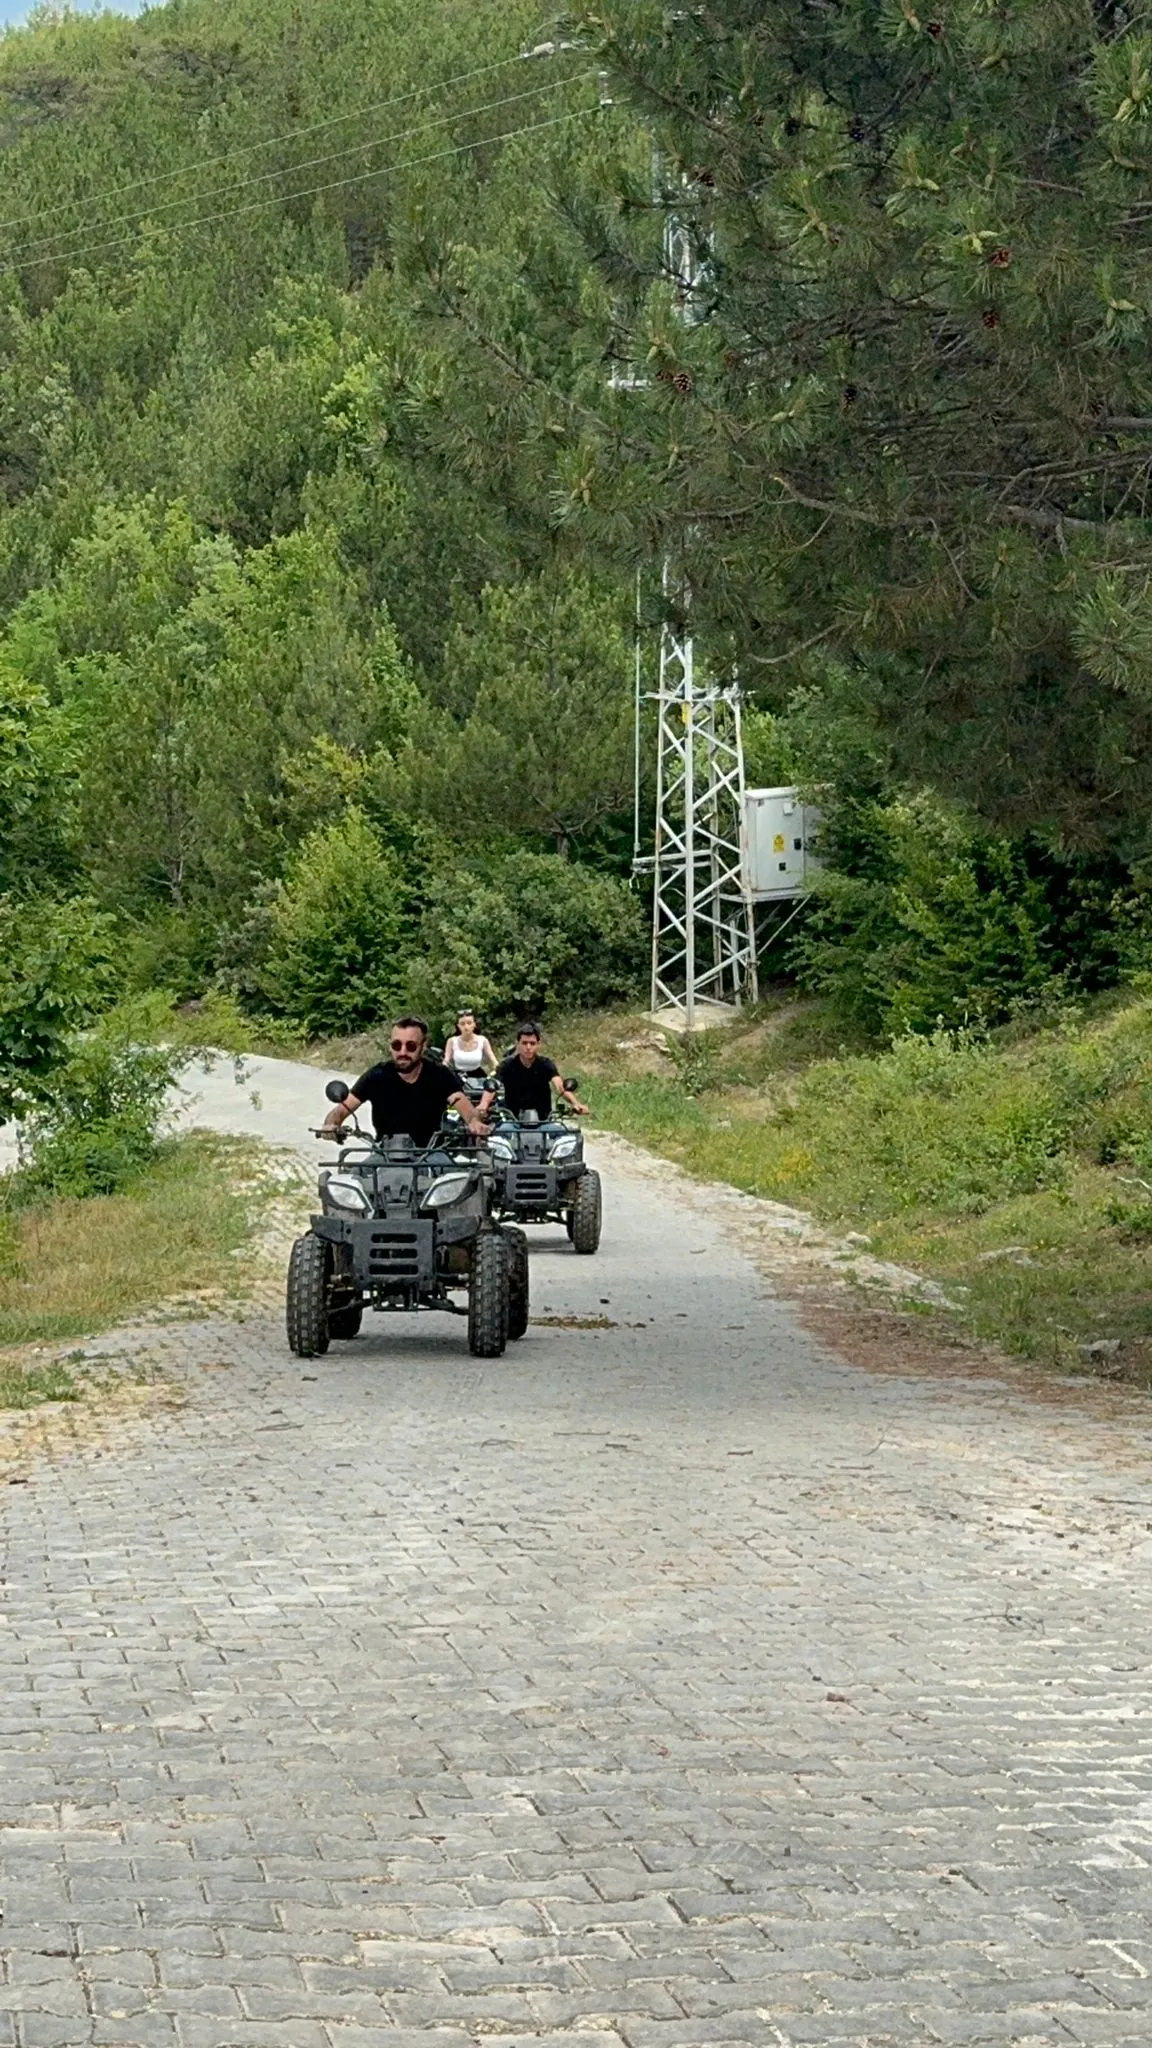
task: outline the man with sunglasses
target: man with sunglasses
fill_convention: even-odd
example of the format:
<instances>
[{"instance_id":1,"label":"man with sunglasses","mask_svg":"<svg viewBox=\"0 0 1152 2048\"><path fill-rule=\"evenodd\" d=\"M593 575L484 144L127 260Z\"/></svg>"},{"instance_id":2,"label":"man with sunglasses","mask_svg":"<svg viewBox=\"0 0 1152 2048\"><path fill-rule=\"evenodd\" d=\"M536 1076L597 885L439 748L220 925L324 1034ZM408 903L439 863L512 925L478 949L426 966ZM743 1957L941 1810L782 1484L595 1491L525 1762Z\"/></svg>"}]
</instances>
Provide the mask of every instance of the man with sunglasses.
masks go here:
<instances>
[{"instance_id":1,"label":"man with sunglasses","mask_svg":"<svg viewBox=\"0 0 1152 2048\"><path fill-rule=\"evenodd\" d=\"M480 1135L488 1128L452 1068L428 1061L425 1056L428 1027L422 1017L402 1016L392 1024L389 1038L390 1061L375 1064L354 1084L348 1095L327 1114L323 1129L336 1133L349 1115L366 1103L370 1106L377 1138L408 1134L417 1148L428 1146L441 1124L447 1107L456 1108L470 1129Z\"/></svg>"}]
</instances>

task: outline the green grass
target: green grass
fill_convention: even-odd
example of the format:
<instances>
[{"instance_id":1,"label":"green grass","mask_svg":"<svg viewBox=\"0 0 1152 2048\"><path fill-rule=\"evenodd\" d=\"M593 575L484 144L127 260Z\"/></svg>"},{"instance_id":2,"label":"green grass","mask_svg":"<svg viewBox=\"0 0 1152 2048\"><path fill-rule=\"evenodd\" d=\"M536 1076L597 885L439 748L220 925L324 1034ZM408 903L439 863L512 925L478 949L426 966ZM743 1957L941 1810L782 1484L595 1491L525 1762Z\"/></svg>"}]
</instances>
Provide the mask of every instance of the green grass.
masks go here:
<instances>
[{"instance_id":1,"label":"green grass","mask_svg":"<svg viewBox=\"0 0 1152 2048\"><path fill-rule=\"evenodd\" d=\"M600 1025L585 1045L589 1097L603 1123L705 1177L802 1208L830 1225L866 1234L874 1251L941 1279L970 1331L1016 1354L1152 1383L1152 1002L1130 999L1089 1015L987 1041L943 1035L901 1041L889 1051L819 1056L830 1030L826 1014L771 1011L669 1056L649 1036L612 1057L633 1024Z\"/></svg>"},{"instance_id":2,"label":"green grass","mask_svg":"<svg viewBox=\"0 0 1152 2048\"><path fill-rule=\"evenodd\" d=\"M51 1201L0 1213L0 1347L53 1343L86 1335L178 1297L240 1293L245 1275L233 1254L245 1245L262 1203L262 1181L253 1171L254 1148L250 1144L196 1134L167 1143L126 1189L113 1195ZM29 1400L65 1398L58 1391L35 1392L35 1386L55 1387L52 1366L28 1376L0 1360L0 1406L27 1405Z\"/></svg>"}]
</instances>

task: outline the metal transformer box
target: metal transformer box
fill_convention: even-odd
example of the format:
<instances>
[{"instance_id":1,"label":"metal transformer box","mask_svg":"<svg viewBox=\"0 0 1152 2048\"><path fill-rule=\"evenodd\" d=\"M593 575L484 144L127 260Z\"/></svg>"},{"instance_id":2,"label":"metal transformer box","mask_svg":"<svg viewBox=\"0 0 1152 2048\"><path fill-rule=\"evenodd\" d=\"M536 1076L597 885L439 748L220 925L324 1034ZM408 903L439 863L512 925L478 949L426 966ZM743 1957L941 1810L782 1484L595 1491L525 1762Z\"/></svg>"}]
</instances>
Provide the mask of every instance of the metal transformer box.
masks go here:
<instances>
[{"instance_id":1,"label":"metal transformer box","mask_svg":"<svg viewBox=\"0 0 1152 2048\"><path fill-rule=\"evenodd\" d=\"M819 810L800 801L796 788L746 789L744 800L743 837L745 871L751 898L759 902L795 900L809 894L813 877L823 865L814 851L820 820Z\"/></svg>"}]
</instances>

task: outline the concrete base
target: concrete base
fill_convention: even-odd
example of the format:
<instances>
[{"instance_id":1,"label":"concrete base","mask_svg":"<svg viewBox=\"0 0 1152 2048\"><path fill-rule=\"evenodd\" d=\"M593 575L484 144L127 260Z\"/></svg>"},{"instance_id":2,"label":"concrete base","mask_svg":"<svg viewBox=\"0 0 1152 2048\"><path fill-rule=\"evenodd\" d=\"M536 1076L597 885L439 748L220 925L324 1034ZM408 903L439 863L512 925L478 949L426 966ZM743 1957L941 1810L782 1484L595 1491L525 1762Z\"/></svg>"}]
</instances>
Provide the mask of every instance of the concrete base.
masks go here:
<instances>
[{"instance_id":1,"label":"concrete base","mask_svg":"<svg viewBox=\"0 0 1152 2048\"><path fill-rule=\"evenodd\" d=\"M707 1000L697 1000L695 1007L695 1030L704 1030L729 1025L739 1020L743 1013L738 1005ZM679 1007L666 1007L646 1014L651 1023L658 1028L684 1034L688 1029L685 1010Z\"/></svg>"}]
</instances>

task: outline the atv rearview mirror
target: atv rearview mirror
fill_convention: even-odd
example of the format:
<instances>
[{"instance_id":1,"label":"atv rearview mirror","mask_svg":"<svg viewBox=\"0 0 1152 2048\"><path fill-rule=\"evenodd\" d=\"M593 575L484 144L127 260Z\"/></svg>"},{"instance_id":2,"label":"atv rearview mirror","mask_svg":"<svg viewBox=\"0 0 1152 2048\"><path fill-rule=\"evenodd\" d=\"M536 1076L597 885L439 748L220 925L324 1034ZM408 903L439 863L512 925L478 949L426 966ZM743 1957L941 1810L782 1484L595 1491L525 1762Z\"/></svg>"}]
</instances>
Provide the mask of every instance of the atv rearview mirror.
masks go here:
<instances>
[{"instance_id":1,"label":"atv rearview mirror","mask_svg":"<svg viewBox=\"0 0 1152 2048\"><path fill-rule=\"evenodd\" d=\"M576 1092L578 1088L578 1078L569 1076L564 1078L564 1086L568 1091Z\"/></svg>"},{"instance_id":2,"label":"atv rearview mirror","mask_svg":"<svg viewBox=\"0 0 1152 2048\"><path fill-rule=\"evenodd\" d=\"M348 1085L337 1079L332 1079L326 1084L325 1091L326 1098L331 1102L342 1104L350 1092Z\"/></svg>"}]
</instances>

